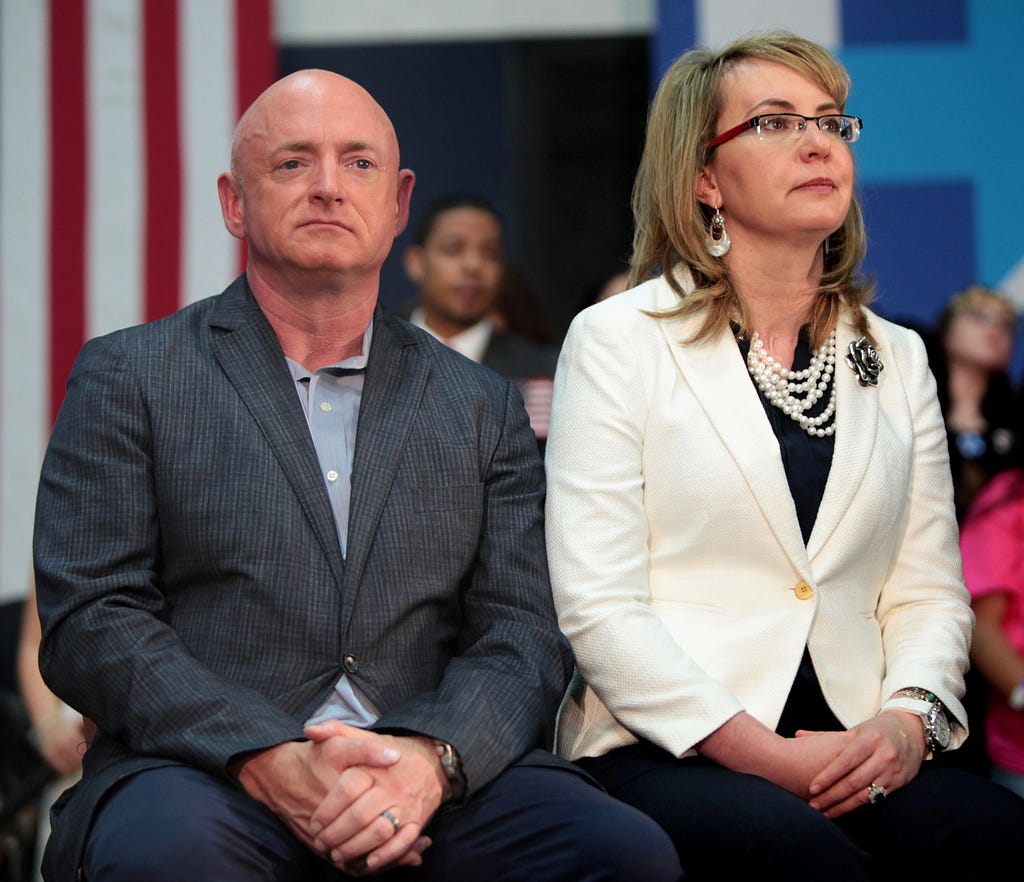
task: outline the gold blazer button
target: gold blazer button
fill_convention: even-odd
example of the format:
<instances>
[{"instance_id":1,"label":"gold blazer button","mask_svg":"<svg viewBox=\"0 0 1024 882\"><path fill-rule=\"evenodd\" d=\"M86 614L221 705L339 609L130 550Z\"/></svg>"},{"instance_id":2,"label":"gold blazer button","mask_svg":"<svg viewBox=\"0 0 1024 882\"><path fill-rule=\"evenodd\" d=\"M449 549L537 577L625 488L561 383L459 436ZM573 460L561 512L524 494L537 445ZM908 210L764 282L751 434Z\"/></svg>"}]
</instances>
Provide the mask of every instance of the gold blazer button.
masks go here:
<instances>
[{"instance_id":1,"label":"gold blazer button","mask_svg":"<svg viewBox=\"0 0 1024 882\"><path fill-rule=\"evenodd\" d=\"M815 594L813 589L805 580L800 580L794 587L795 594L798 599L805 600L810 599Z\"/></svg>"}]
</instances>

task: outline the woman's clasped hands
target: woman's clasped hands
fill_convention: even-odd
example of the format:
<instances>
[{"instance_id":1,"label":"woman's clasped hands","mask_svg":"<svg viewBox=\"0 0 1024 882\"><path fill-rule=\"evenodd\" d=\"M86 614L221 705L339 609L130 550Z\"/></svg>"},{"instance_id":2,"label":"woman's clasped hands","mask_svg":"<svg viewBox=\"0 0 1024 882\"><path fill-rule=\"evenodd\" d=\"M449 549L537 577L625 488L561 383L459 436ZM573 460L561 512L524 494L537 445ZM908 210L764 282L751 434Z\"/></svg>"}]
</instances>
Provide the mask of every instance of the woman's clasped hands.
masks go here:
<instances>
[{"instance_id":1,"label":"woman's clasped hands","mask_svg":"<svg viewBox=\"0 0 1024 882\"><path fill-rule=\"evenodd\" d=\"M826 736L832 744L837 737L841 742L841 750L814 777L809 786L810 805L833 819L871 802L869 798L873 793L877 803L917 776L926 752L922 723L916 714L896 709L886 711L842 733L797 732L796 742L813 741Z\"/></svg>"}]
</instances>

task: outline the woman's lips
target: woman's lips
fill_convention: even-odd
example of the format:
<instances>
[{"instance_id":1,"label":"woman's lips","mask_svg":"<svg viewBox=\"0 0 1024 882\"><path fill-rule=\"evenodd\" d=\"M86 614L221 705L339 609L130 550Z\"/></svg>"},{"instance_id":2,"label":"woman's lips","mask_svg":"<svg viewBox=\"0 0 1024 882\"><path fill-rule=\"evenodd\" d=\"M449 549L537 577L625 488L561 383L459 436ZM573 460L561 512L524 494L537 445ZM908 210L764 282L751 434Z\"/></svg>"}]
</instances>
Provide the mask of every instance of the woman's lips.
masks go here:
<instances>
[{"instance_id":1,"label":"woman's lips","mask_svg":"<svg viewBox=\"0 0 1024 882\"><path fill-rule=\"evenodd\" d=\"M836 184L831 178L816 178L805 182L797 187L798 190L831 191L836 190Z\"/></svg>"}]
</instances>

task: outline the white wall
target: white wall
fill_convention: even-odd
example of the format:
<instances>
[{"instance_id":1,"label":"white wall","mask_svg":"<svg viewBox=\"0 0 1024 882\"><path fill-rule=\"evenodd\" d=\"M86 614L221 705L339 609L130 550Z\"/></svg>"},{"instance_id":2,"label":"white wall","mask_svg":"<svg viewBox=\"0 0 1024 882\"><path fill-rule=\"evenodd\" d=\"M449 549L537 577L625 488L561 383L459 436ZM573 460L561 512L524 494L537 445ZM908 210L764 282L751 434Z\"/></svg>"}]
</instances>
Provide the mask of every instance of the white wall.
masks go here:
<instances>
[{"instance_id":1,"label":"white wall","mask_svg":"<svg viewBox=\"0 0 1024 882\"><path fill-rule=\"evenodd\" d=\"M442 42L460 40L617 35L649 33L655 23L657 0L369 0L274 0L275 27L278 43L286 45L357 43Z\"/></svg>"}]
</instances>

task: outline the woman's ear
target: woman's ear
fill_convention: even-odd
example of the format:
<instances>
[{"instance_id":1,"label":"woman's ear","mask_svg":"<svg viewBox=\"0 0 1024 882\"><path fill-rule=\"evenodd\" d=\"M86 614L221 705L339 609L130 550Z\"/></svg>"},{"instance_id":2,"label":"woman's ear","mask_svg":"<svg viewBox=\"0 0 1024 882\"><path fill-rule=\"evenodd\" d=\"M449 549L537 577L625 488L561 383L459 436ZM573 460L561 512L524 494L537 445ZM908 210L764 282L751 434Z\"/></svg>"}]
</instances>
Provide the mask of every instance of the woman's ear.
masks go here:
<instances>
[{"instance_id":1,"label":"woman's ear","mask_svg":"<svg viewBox=\"0 0 1024 882\"><path fill-rule=\"evenodd\" d=\"M695 184L695 194L699 202L716 209L722 205L722 198L716 182L714 173L710 166L706 165L697 173Z\"/></svg>"}]
</instances>

